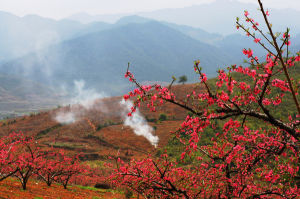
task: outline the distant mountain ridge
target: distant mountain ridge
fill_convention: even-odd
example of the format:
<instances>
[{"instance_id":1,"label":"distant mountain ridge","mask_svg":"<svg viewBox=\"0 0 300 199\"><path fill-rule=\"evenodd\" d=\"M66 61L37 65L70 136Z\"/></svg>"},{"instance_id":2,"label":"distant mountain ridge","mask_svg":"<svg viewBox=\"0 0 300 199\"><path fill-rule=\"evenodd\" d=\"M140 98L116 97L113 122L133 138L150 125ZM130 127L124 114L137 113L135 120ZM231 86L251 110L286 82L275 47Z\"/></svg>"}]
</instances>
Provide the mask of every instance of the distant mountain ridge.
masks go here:
<instances>
[{"instance_id":1,"label":"distant mountain ridge","mask_svg":"<svg viewBox=\"0 0 300 199\"><path fill-rule=\"evenodd\" d=\"M90 33L97 32L132 23L143 23L155 20L154 19L142 17L136 15L126 16L118 20L115 24L111 24L102 22L95 22L87 24L82 24L78 22L67 19L58 21L33 15L29 15L24 17L20 17L4 12L0 12L0 62L7 61L47 47L55 43L59 43L63 41L72 39ZM159 22L172 28L199 41L213 45L223 49L226 47L233 47L229 45L224 46L223 43L228 43L237 39L239 42L239 48L232 50L235 51L241 51L240 46L248 47L249 39L241 39L240 36L229 35L225 37L217 33L211 33L202 28L197 28L189 26L172 23L164 21L159 21ZM236 33L238 33L233 26L229 26L230 29ZM256 48L257 47L251 43L252 48Z\"/></svg>"},{"instance_id":2,"label":"distant mountain ridge","mask_svg":"<svg viewBox=\"0 0 300 199\"><path fill-rule=\"evenodd\" d=\"M127 61L132 62L132 67L136 72L141 81L168 81L169 77L173 75L180 75L184 74L188 75L190 80L196 79L192 71L182 67L191 66L194 60L200 59L203 64L204 70L210 76L215 76L217 68L223 68L230 64L241 63L243 59L242 49L250 47L254 50L255 55L259 57L264 56L264 50L254 43L253 40L239 34L235 34L224 37L218 34L209 33L202 29L179 25L166 22L160 22L150 19L138 16L128 16L121 19L114 24L109 24L101 22L97 22L87 25L71 35L69 39L59 43L51 45L14 60L0 64L0 70L2 73L15 74L22 74L26 78L31 78L36 81L51 85L55 82L71 85L74 80L82 79L87 81L89 85L108 85L108 90L117 95L121 89L117 89L118 85L124 88L128 88L123 78L111 80L117 84L112 86L110 76L117 71L118 77L122 77ZM35 19L35 16L27 16L25 20L34 21L40 21L39 23L43 24L43 18ZM101 72L102 78L97 77ZM56 23L50 20L51 25ZM300 41L297 36L295 41ZM101 86L95 86L100 89Z\"/></svg>"},{"instance_id":3,"label":"distant mountain ridge","mask_svg":"<svg viewBox=\"0 0 300 199\"><path fill-rule=\"evenodd\" d=\"M74 79L82 79L99 89L106 87L111 91L119 92L121 90L115 88L124 85L128 81L123 78L126 67L128 61L132 62L132 69L141 82L145 80L160 81L168 81L172 75L178 76L184 74L188 75L190 79L197 78L192 69L193 61L197 59L201 59L205 71L212 76L218 68L234 61L230 56L213 46L193 39L180 32L158 22L151 21L146 23L133 23L94 33L89 34L54 45L46 49L28 55L22 58L3 64L0 70L7 73L14 74L24 74L26 78L45 83L48 78L52 78L51 81L61 83L66 82L70 85ZM44 72L46 65L51 74L49 77ZM26 74L29 67L31 72Z\"/></svg>"},{"instance_id":4,"label":"distant mountain ridge","mask_svg":"<svg viewBox=\"0 0 300 199\"><path fill-rule=\"evenodd\" d=\"M184 25L180 25L163 21L159 21L159 23L161 23L170 27L184 34L202 42L215 45L214 44L214 43L222 39L224 37L222 35L215 33L210 33L200 28L196 28L189 26ZM116 22L115 25L124 25L132 23L144 23L152 21L157 21L150 18L147 18L136 15L129 15L131 16L127 16L123 17Z\"/></svg>"},{"instance_id":5,"label":"distant mountain ridge","mask_svg":"<svg viewBox=\"0 0 300 199\"><path fill-rule=\"evenodd\" d=\"M252 17L262 23L264 22L258 10L258 4L240 2L236 0L217 0L210 3L208 3L181 8L168 9L164 9L148 12L129 13L104 15L95 15L83 14L83 13L71 16L67 19L70 19L88 23L95 21L106 21L112 23L123 17L130 15L136 15L161 21L165 21L172 23L203 29L209 32L215 33L223 35L227 35L236 33L234 28L235 26L235 21L236 17L243 17L243 12L246 8ZM292 9L278 9L265 7L270 10L270 17L271 23L274 23L275 31L284 31L289 26L294 35L300 33L300 11Z\"/></svg>"}]
</instances>

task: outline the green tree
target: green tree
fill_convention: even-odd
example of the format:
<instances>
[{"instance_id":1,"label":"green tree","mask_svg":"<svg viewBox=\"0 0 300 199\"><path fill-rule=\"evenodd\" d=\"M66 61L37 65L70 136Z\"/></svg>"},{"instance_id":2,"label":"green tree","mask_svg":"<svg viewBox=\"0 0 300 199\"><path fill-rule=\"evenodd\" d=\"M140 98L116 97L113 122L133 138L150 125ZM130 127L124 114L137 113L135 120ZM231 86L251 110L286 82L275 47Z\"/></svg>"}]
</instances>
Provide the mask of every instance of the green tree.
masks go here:
<instances>
[{"instance_id":1,"label":"green tree","mask_svg":"<svg viewBox=\"0 0 300 199\"><path fill-rule=\"evenodd\" d=\"M187 82L187 76L185 75L181 76L180 75L178 82L179 83L185 84L183 83Z\"/></svg>"},{"instance_id":2,"label":"green tree","mask_svg":"<svg viewBox=\"0 0 300 199\"><path fill-rule=\"evenodd\" d=\"M159 119L160 121L164 121L167 120L167 115L163 113L161 115L160 113Z\"/></svg>"}]
</instances>

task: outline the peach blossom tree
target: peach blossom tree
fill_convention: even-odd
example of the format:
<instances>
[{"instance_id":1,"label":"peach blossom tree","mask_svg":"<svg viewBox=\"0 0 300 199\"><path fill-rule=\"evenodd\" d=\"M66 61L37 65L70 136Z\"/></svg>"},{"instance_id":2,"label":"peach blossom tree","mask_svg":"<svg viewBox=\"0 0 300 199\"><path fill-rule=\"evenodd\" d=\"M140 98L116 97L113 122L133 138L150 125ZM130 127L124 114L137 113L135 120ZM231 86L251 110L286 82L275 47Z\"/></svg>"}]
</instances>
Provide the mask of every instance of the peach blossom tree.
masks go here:
<instances>
[{"instance_id":1,"label":"peach blossom tree","mask_svg":"<svg viewBox=\"0 0 300 199\"><path fill-rule=\"evenodd\" d=\"M130 117L142 103L146 104L154 112L157 106L162 106L166 103L172 103L190 112L177 131L173 133L179 141L185 145L185 149L181 155L182 162L187 156L196 156L195 161L187 166L180 166L165 154L158 158L150 157L140 160L132 160L127 163L118 158L116 170L110 178L118 186L125 186L146 198L296 198L300 196L299 181L299 137L300 113L298 89L300 82L291 76L291 71L296 71L300 57L300 52L293 56L289 54L290 38L289 29L280 34L274 33L269 18L269 11L264 9L262 2L258 0L259 7L268 33L264 33L258 22L251 18L248 11L244 11L245 25L237 17L236 25L237 29L241 29L266 51L265 60L261 61L250 48L242 50L247 59L247 66L232 65L225 70L219 70L217 78L212 80L208 80L200 65L200 61L195 61L194 70L199 76L200 88L187 95L185 100L180 100L172 91L173 86L165 87L158 85L141 85L135 78L128 68L125 76L138 87L124 96L124 100L133 99L135 100ZM200 145L202 136L207 129L216 129L210 144ZM291 112L283 112L284 118L275 113L284 110L285 100L295 109ZM222 125L221 130L217 130L216 125Z\"/></svg>"}]
</instances>

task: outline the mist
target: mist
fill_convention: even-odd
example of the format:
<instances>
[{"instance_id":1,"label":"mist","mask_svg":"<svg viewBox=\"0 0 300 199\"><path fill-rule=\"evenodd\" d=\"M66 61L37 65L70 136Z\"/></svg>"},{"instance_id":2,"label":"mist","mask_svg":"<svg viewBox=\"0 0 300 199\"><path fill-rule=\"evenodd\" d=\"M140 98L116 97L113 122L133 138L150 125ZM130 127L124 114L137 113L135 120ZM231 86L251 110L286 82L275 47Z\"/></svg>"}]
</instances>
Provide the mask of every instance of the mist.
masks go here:
<instances>
[{"instance_id":1,"label":"mist","mask_svg":"<svg viewBox=\"0 0 300 199\"><path fill-rule=\"evenodd\" d=\"M84 80L75 80L74 83L74 87L71 91L72 96L65 100L66 101L62 104L68 108L66 109L62 109L57 112L54 117L54 120L62 124L69 124L77 122L79 120L87 114L89 110L95 109L99 109L102 104L98 101L101 99L105 97L109 97L104 93L100 93L95 90L96 89L90 88L86 88Z\"/></svg>"}]
</instances>

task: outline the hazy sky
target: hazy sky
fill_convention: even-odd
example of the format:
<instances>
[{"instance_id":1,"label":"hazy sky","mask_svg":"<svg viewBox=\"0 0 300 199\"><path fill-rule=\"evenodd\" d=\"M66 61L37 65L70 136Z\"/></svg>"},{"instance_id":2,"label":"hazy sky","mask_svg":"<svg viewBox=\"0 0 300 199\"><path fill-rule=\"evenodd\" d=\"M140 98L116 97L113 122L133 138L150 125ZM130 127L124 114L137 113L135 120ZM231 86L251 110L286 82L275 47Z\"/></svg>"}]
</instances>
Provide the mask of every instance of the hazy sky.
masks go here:
<instances>
[{"instance_id":1,"label":"hazy sky","mask_svg":"<svg viewBox=\"0 0 300 199\"><path fill-rule=\"evenodd\" d=\"M77 13L83 12L95 15L96 14L103 14L124 13L146 11L150 11L165 8L176 8L185 7L198 4L209 3L217 0L0 0L0 10L9 12L15 14L19 16L23 16L29 14L36 14L41 16L54 18L58 19L66 17L71 15ZM266 6L270 7L281 8L292 8L300 10L300 0L263 0ZM238 0L238 1L257 4L257 0Z\"/></svg>"}]
</instances>

